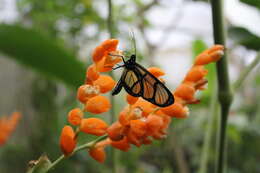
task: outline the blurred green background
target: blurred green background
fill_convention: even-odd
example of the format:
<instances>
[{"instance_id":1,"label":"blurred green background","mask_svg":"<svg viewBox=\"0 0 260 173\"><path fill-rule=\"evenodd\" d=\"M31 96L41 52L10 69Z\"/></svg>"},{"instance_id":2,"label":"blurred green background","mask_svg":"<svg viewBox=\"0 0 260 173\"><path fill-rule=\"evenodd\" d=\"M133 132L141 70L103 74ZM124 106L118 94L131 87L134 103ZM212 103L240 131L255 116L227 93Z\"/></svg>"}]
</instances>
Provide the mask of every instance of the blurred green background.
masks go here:
<instances>
[{"instance_id":1,"label":"blurred green background","mask_svg":"<svg viewBox=\"0 0 260 173\"><path fill-rule=\"evenodd\" d=\"M6 173L25 172L29 161L38 159L42 153L46 153L53 162L61 153L59 146L59 137L62 127L67 124L66 119L67 112L76 106L80 106L76 99L77 87L81 85L84 81L85 70L91 62L91 51L102 41L109 38L108 24L108 1L104 0L93 1L89 0L0 0L0 115L6 115L16 110L23 114L22 119L14 133L5 145L0 148L0 173ZM146 66L159 66L167 72L165 78L170 89L174 89L181 81L192 63L194 57L200 52L213 45L211 11L210 4L206 1L188 0L113 0L113 31L120 42L120 50L132 49L129 31L134 30L136 36L138 53L138 62ZM182 120L174 119L165 140L156 141L151 145L138 148L133 146L129 152L116 151L116 164L119 173L175 173L213 172L217 153L216 149L216 135L218 119L215 106L216 102L215 67L213 63L207 67L210 71L208 75L209 84L207 90L199 93L198 98L202 99L201 104L190 107L191 114L189 118ZM231 110L227 135L228 139L228 156L225 168L228 173L260 172L260 89L260 70L258 65L250 74L240 89L236 92ZM228 27L227 42L231 83L237 79L243 69L251 63L260 49L260 0L227 0L225 4L225 19ZM111 158L108 151L107 163L101 165L89 157L87 151L83 151L59 164L52 172L60 172L67 173L74 172L107 173L111 172ZM124 105L125 91L115 97L116 101L115 109L117 114ZM108 122L111 116L107 113L100 116ZM85 142L93 138L83 136L80 141Z\"/></svg>"}]
</instances>

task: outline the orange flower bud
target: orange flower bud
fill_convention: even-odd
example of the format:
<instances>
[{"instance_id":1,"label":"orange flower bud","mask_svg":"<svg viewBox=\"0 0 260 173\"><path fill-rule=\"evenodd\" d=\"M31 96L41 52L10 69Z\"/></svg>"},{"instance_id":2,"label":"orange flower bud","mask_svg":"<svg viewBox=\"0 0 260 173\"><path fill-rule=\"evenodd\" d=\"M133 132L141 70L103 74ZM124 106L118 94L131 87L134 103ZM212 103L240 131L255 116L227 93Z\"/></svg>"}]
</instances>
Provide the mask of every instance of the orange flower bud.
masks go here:
<instances>
[{"instance_id":1,"label":"orange flower bud","mask_svg":"<svg viewBox=\"0 0 260 173\"><path fill-rule=\"evenodd\" d=\"M141 137L145 135L146 134L147 126L146 128L146 123L140 120L131 120L130 123L130 129L131 133L135 134L137 137Z\"/></svg>"},{"instance_id":2,"label":"orange flower bud","mask_svg":"<svg viewBox=\"0 0 260 173\"><path fill-rule=\"evenodd\" d=\"M107 72L111 71L114 65L115 64L107 64L105 63L106 59L107 58L103 58L103 59L96 63L97 71L102 72Z\"/></svg>"},{"instance_id":3,"label":"orange flower bud","mask_svg":"<svg viewBox=\"0 0 260 173\"><path fill-rule=\"evenodd\" d=\"M149 115L147 118L146 122L147 128L147 135L152 136L158 133L161 128L163 125L163 121L162 117L155 115Z\"/></svg>"},{"instance_id":4,"label":"orange flower bud","mask_svg":"<svg viewBox=\"0 0 260 173\"><path fill-rule=\"evenodd\" d=\"M122 139L123 139L124 135L123 134L123 126L117 121L114 123L109 127L108 126L107 133L109 138L113 141L118 141Z\"/></svg>"},{"instance_id":5,"label":"orange flower bud","mask_svg":"<svg viewBox=\"0 0 260 173\"><path fill-rule=\"evenodd\" d=\"M143 116L146 116L154 110L154 106L149 102L144 100L145 99L139 98L135 104L133 104L133 108L139 108L137 107L141 108L141 109L143 112Z\"/></svg>"},{"instance_id":6,"label":"orange flower bud","mask_svg":"<svg viewBox=\"0 0 260 173\"><path fill-rule=\"evenodd\" d=\"M97 95L98 93L99 95L99 87L97 86L87 85L83 85L78 88L77 97L80 102L84 104L85 104L88 99Z\"/></svg>"},{"instance_id":7,"label":"orange flower bud","mask_svg":"<svg viewBox=\"0 0 260 173\"><path fill-rule=\"evenodd\" d=\"M94 50L92 54L92 58L95 63L100 62L98 61L102 60L103 56L104 56L106 51L104 47L102 46L97 46Z\"/></svg>"},{"instance_id":8,"label":"orange flower bud","mask_svg":"<svg viewBox=\"0 0 260 173\"><path fill-rule=\"evenodd\" d=\"M123 55L123 52L118 50L117 51L113 51L109 52L109 53L105 58L105 65L112 66L113 66L118 63L122 61L122 58L120 56L124 56ZM117 55L121 55L119 56L115 56Z\"/></svg>"},{"instance_id":9,"label":"orange flower bud","mask_svg":"<svg viewBox=\"0 0 260 173\"><path fill-rule=\"evenodd\" d=\"M4 144L5 144L5 143L10 136L13 131L14 131L16 127L18 122L19 122L21 115L19 112L15 112L11 114L9 118L8 118L4 116L0 118L0 146Z\"/></svg>"},{"instance_id":10,"label":"orange flower bud","mask_svg":"<svg viewBox=\"0 0 260 173\"><path fill-rule=\"evenodd\" d=\"M195 62L194 64L197 65L205 65L210 63L211 61L212 63L212 60L210 56L206 53L202 53L200 54L196 57Z\"/></svg>"},{"instance_id":11,"label":"orange flower bud","mask_svg":"<svg viewBox=\"0 0 260 173\"><path fill-rule=\"evenodd\" d=\"M105 75L101 75L94 83L94 84L99 86L100 87L100 91L101 93L105 93L113 89L116 83L110 76Z\"/></svg>"},{"instance_id":12,"label":"orange flower bud","mask_svg":"<svg viewBox=\"0 0 260 173\"><path fill-rule=\"evenodd\" d=\"M98 79L100 75L99 76L99 72L98 72L95 64L93 64L89 66L87 70L86 75L87 81L94 81Z\"/></svg>"},{"instance_id":13,"label":"orange flower bud","mask_svg":"<svg viewBox=\"0 0 260 173\"><path fill-rule=\"evenodd\" d=\"M131 105L136 103L136 102L139 98L140 97L135 97L128 94L127 93L126 99L129 105L130 104Z\"/></svg>"},{"instance_id":14,"label":"orange flower bud","mask_svg":"<svg viewBox=\"0 0 260 173\"><path fill-rule=\"evenodd\" d=\"M208 55L211 57L211 62L217 62L224 54L225 53L221 50L220 50L213 52Z\"/></svg>"},{"instance_id":15,"label":"orange flower bud","mask_svg":"<svg viewBox=\"0 0 260 173\"><path fill-rule=\"evenodd\" d=\"M107 51L109 52L114 51L115 51L119 42L117 39L107 39L109 40L104 40L106 41L102 42L101 46Z\"/></svg>"},{"instance_id":16,"label":"orange flower bud","mask_svg":"<svg viewBox=\"0 0 260 173\"><path fill-rule=\"evenodd\" d=\"M183 105L177 102L175 102L175 103L169 106L162 108L161 107L161 111L169 116L177 118L186 118L188 114L187 115L187 111Z\"/></svg>"},{"instance_id":17,"label":"orange flower bud","mask_svg":"<svg viewBox=\"0 0 260 173\"><path fill-rule=\"evenodd\" d=\"M202 53L196 57L195 61L195 65L204 65L209 64L209 63L218 61L223 55L224 53L224 47L221 45L216 45L207 50Z\"/></svg>"},{"instance_id":18,"label":"orange flower bud","mask_svg":"<svg viewBox=\"0 0 260 173\"><path fill-rule=\"evenodd\" d=\"M82 109L76 108L72 109L68 114L68 122L71 124L77 126L75 125L80 125L83 115L84 115L82 111L80 110Z\"/></svg>"},{"instance_id":19,"label":"orange flower bud","mask_svg":"<svg viewBox=\"0 0 260 173\"><path fill-rule=\"evenodd\" d=\"M102 135L106 134L106 129L107 131L108 126L103 120L96 118L88 118L86 119L82 119L80 127L80 130L85 133L94 135L98 136L102 136Z\"/></svg>"},{"instance_id":20,"label":"orange flower bud","mask_svg":"<svg viewBox=\"0 0 260 173\"><path fill-rule=\"evenodd\" d=\"M106 112L110 109L111 105L108 99L104 96L99 95L94 97L93 97L88 100L85 107L85 110L89 112L94 114L98 114Z\"/></svg>"},{"instance_id":21,"label":"orange flower bud","mask_svg":"<svg viewBox=\"0 0 260 173\"><path fill-rule=\"evenodd\" d=\"M196 82L202 79L208 72L204 67L205 66L199 65L197 66L193 66L187 74L184 80L184 81L195 82Z\"/></svg>"},{"instance_id":22,"label":"orange flower bud","mask_svg":"<svg viewBox=\"0 0 260 173\"><path fill-rule=\"evenodd\" d=\"M125 126L129 124L130 122L128 112L129 114L129 109L128 108L124 108L119 114L119 118L118 121L119 121L121 125Z\"/></svg>"},{"instance_id":23,"label":"orange flower bud","mask_svg":"<svg viewBox=\"0 0 260 173\"><path fill-rule=\"evenodd\" d=\"M128 142L127 137L124 137L122 140L118 141L112 141L111 144L113 147L121 150L127 152L130 148L130 144Z\"/></svg>"},{"instance_id":24,"label":"orange flower bud","mask_svg":"<svg viewBox=\"0 0 260 173\"><path fill-rule=\"evenodd\" d=\"M165 72L159 68L157 67L149 67L147 70L154 76L158 78L159 77L165 75Z\"/></svg>"},{"instance_id":25,"label":"orange flower bud","mask_svg":"<svg viewBox=\"0 0 260 173\"><path fill-rule=\"evenodd\" d=\"M223 51L224 50L224 46L222 45L215 45L213 46L209 49L208 50L209 55L210 54L217 51Z\"/></svg>"},{"instance_id":26,"label":"orange flower bud","mask_svg":"<svg viewBox=\"0 0 260 173\"><path fill-rule=\"evenodd\" d=\"M196 90L195 89L192 85L191 83L182 83L176 90L174 94L176 96L181 98L186 101L188 101L193 100L194 96Z\"/></svg>"},{"instance_id":27,"label":"orange flower bud","mask_svg":"<svg viewBox=\"0 0 260 173\"><path fill-rule=\"evenodd\" d=\"M64 126L61 133L60 140L60 146L62 151L65 156L67 156L72 153L76 145L75 136L75 134L72 128L73 127L68 126Z\"/></svg>"},{"instance_id":28,"label":"orange flower bud","mask_svg":"<svg viewBox=\"0 0 260 173\"><path fill-rule=\"evenodd\" d=\"M89 148L89 153L92 158L101 163L105 163L104 162L106 158L106 154L103 147L94 147L90 149Z\"/></svg>"}]
</instances>

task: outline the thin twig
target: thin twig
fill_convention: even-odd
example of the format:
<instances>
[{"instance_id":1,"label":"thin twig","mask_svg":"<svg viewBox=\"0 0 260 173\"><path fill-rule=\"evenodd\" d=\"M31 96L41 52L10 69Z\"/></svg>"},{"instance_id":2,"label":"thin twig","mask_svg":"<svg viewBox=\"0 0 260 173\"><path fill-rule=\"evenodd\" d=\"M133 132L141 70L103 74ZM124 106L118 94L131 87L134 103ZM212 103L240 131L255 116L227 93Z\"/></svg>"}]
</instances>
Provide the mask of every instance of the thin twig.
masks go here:
<instances>
[{"instance_id":1,"label":"thin twig","mask_svg":"<svg viewBox=\"0 0 260 173\"><path fill-rule=\"evenodd\" d=\"M236 82L233 85L233 89L235 93L239 88L240 88L242 84L245 80L248 75L260 61L260 53L259 51L253 62L244 69L244 71L242 71Z\"/></svg>"},{"instance_id":2,"label":"thin twig","mask_svg":"<svg viewBox=\"0 0 260 173\"><path fill-rule=\"evenodd\" d=\"M72 156L77 152L81 150L88 149L86 148L91 148L93 146L98 142L103 140L108 137L106 136L108 135L104 135L104 136L99 137L96 139L90 142L89 142L77 147L70 155L65 157L66 156L62 155L51 164L46 171L46 173L52 169L59 163L65 159Z\"/></svg>"}]
</instances>

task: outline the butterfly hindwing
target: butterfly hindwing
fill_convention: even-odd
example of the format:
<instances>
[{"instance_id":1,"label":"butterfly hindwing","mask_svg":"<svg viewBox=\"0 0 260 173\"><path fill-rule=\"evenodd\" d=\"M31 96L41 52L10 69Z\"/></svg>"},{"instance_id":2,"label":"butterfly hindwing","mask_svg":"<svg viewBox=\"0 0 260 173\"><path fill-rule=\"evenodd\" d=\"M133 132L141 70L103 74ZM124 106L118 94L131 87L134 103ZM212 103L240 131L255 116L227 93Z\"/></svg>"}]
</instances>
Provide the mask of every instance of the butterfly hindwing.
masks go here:
<instances>
[{"instance_id":1,"label":"butterfly hindwing","mask_svg":"<svg viewBox=\"0 0 260 173\"><path fill-rule=\"evenodd\" d=\"M141 79L142 87L143 85L142 92L142 97L146 100L158 106L163 107L170 105L174 103L174 98L172 94L162 82L155 77L148 71L145 68L140 65L136 63L136 68L140 73L142 75Z\"/></svg>"}]
</instances>

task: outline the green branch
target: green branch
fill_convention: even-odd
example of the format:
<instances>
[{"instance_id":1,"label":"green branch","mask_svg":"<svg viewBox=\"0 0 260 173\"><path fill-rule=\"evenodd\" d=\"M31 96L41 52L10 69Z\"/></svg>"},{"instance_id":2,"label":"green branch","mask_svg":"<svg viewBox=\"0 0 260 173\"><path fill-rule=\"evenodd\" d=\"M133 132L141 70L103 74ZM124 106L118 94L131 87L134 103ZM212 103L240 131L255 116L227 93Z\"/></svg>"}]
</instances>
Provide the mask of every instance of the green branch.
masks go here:
<instances>
[{"instance_id":1,"label":"green branch","mask_svg":"<svg viewBox=\"0 0 260 173\"><path fill-rule=\"evenodd\" d=\"M229 111L233 96L231 90L229 79L228 68L227 58L226 51L224 55L216 65L217 69L218 83L218 97L220 105L221 113L221 118L219 134L218 147L217 169L216 170L217 173L222 173L223 171L224 160L225 160L224 156L226 144L226 129ZM221 0L211 0L212 10L213 24L214 38L215 44L221 44L225 46L225 40L226 36L223 17L224 16L223 11L223 1Z\"/></svg>"},{"instance_id":2,"label":"green branch","mask_svg":"<svg viewBox=\"0 0 260 173\"><path fill-rule=\"evenodd\" d=\"M72 156L77 152L85 149L93 147L94 145L100 141L105 140L103 139L107 138L107 135L106 135L99 137L96 139L90 142L89 142L77 147L70 155L66 157L63 155L62 155L57 159L53 162L52 162L46 171L46 173L52 169L59 163L65 159Z\"/></svg>"},{"instance_id":3,"label":"green branch","mask_svg":"<svg viewBox=\"0 0 260 173\"><path fill-rule=\"evenodd\" d=\"M243 70L245 71L242 71L242 72L235 83L234 82L233 88L234 92L238 90L241 86L244 81L248 75L260 61L260 53L259 51L256 57L252 63Z\"/></svg>"}]
</instances>

